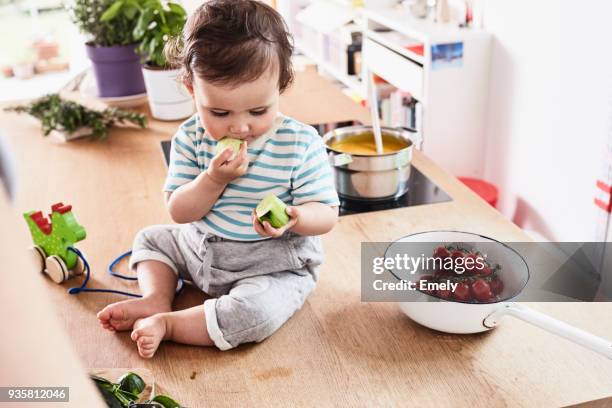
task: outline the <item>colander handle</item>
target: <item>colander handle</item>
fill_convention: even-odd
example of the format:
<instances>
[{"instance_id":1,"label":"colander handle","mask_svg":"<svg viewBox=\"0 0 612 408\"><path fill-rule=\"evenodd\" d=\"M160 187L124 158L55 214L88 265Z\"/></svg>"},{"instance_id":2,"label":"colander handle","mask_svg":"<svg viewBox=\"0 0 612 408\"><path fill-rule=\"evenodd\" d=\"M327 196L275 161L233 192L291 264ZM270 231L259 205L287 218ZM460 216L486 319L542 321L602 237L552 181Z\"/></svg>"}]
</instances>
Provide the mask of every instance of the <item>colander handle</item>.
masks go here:
<instances>
[{"instance_id":1,"label":"colander handle","mask_svg":"<svg viewBox=\"0 0 612 408\"><path fill-rule=\"evenodd\" d=\"M612 342L603 338L599 337L542 313L516 303L507 303L484 319L483 324L487 327L491 328L496 326L506 314L515 317L580 345L601 354L612 360Z\"/></svg>"}]
</instances>

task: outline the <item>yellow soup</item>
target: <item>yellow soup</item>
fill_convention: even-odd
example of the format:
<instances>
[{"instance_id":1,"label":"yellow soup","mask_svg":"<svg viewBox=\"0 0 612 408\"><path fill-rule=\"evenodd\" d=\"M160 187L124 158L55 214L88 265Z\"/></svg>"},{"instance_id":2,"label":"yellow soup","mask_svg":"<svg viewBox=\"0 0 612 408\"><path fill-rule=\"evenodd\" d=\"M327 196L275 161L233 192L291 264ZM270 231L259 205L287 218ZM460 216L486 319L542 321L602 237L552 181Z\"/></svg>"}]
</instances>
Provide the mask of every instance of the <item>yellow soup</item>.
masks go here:
<instances>
[{"instance_id":1,"label":"yellow soup","mask_svg":"<svg viewBox=\"0 0 612 408\"><path fill-rule=\"evenodd\" d=\"M355 135L349 136L339 141L335 141L329 145L331 149L345 153L363 155L376 155L377 153L373 132L364 132ZM383 147L383 151L385 154L399 151L409 146L409 142L388 134L382 134Z\"/></svg>"}]
</instances>

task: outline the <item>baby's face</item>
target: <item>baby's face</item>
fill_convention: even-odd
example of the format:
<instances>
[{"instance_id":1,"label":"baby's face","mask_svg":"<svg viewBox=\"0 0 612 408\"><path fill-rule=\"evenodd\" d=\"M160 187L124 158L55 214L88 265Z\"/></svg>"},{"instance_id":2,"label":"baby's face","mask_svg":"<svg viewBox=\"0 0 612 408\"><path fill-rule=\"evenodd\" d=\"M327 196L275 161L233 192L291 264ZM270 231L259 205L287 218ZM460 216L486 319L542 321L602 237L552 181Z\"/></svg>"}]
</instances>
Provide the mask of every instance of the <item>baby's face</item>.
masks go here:
<instances>
[{"instance_id":1,"label":"baby's face","mask_svg":"<svg viewBox=\"0 0 612 408\"><path fill-rule=\"evenodd\" d=\"M255 81L231 87L222 87L214 85L200 78L194 78L192 93L201 121L206 130L215 140L219 140L227 136L238 139L246 140L248 144L269 130L272 126L277 115L279 101L278 74L271 70L271 74L265 73Z\"/></svg>"}]
</instances>

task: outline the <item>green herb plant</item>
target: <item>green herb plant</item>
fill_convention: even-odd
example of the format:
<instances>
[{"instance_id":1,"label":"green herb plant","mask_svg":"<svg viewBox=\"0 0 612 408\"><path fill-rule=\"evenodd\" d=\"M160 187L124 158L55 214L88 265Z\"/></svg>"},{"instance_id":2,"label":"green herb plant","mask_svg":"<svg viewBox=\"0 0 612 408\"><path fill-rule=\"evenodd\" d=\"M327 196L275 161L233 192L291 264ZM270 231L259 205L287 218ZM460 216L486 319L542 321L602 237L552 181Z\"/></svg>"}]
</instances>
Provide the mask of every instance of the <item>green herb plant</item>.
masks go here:
<instances>
[{"instance_id":1,"label":"green herb plant","mask_svg":"<svg viewBox=\"0 0 612 408\"><path fill-rule=\"evenodd\" d=\"M102 46L106 47L117 46L122 46L136 43L139 40L134 37L134 31L140 11L135 0L132 4L124 6L121 14L111 21L106 20L102 20L102 16L105 11L122 0L69 0L66 4L70 17L82 33L86 34L89 43L96 46Z\"/></svg>"},{"instance_id":2,"label":"green herb plant","mask_svg":"<svg viewBox=\"0 0 612 408\"><path fill-rule=\"evenodd\" d=\"M144 381L137 373L129 372L119 378L117 383L113 383L107 379L93 375L89 376L94 382L109 408L129 408L139 400L139 396L147 386ZM159 394L153 398L142 403L162 408L180 408L180 404L167 395Z\"/></svg>"},{"instance_id":3,"label":"green herb plant","mask_svg":"<svg viewBox=\"0 0 612 408\"><path fill-rule=\"evenodd\" d=\"M76 102L62 99L58 94L49 94L27 105L5 108L6 111L12 111L20 113L27 113L41 121L42 129L45 136L54 130L72 133L81 128L91 128L92 132L89 136L96 138L105 138L108 133L108 128L117 123L132 123L142 128L146 127L146 117L140 113L124 111L116 108L107 108L101 111L90 109Z\"/></svg>"},{"instance_id":4,"label":"green herb plant","mask_svg":"<svg viewBox=\"0 0 612 408\"><path fill-rule=\"evenodd\" d=\"M132 15L136 8L138 16L137 24L133 30L133 36L140 44L137 50L143 57L145 62L155 67L166 68L168 63L164 53L164 46L171 38L179 37L187 19L187 14L184 8L176 3L159 0L115 0L113 4L101 15L101 22L110 23L118 19L126 18L126 14Z\"/></svg>"}]
</instances>

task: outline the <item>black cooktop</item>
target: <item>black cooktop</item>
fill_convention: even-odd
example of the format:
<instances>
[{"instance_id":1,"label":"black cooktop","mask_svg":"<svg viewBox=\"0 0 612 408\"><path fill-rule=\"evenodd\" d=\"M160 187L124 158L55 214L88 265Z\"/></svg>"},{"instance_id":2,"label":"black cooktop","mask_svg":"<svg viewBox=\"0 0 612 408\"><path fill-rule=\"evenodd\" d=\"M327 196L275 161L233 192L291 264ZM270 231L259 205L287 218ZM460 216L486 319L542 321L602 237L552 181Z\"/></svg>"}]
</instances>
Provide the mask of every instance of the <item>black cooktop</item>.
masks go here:
<instances>
[{"instance_id":1,"label":"black cooktop","mask_svg":"<svg viewBox=\"0 0 612 408\"><path fill-rule=\"evenodd\" d=\"M340 197L340 216L366 212L386 210L405 207L451 201L450 196L412 165L409 180L409 185L407 193L395 199L383 201L360 201Z\"/></svg>"}]
</instances>

